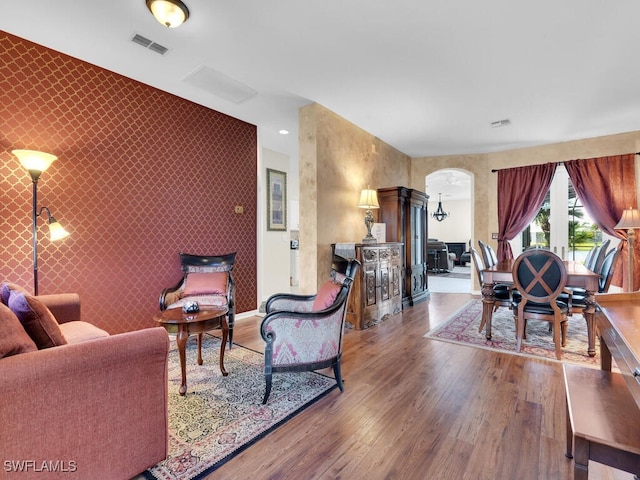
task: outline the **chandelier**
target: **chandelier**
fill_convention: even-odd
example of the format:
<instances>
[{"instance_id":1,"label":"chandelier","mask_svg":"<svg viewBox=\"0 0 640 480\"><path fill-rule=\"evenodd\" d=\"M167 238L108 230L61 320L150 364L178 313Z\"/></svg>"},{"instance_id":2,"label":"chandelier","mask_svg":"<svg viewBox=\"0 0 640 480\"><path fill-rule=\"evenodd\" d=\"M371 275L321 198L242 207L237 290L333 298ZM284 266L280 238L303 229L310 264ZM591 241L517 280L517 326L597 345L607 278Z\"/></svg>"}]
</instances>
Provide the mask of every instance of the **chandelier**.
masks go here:
<instances>
[{"instance_id":1,"label":"chandelier","mask_svg":"<svg viewBox=\"0 0 640 480\"><path fill-rule=\"evenodd\" d=\"M445 219L451 214L449 213L444 211L441 200L441 193L439 193L439 197L438 206L436 210L432 215L433 218L439 222L441 222Z\"/></svg>"}]
</instances>

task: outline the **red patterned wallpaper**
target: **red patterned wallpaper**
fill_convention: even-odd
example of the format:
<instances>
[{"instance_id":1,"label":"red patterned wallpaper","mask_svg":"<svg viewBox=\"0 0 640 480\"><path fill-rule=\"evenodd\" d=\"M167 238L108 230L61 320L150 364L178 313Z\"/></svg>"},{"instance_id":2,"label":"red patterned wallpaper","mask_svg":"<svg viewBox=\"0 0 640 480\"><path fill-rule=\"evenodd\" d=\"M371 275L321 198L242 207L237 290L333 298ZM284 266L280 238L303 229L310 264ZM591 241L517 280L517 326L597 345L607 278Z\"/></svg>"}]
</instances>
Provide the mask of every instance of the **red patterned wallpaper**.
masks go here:
<instances>
[{"instance_id":1,"label":"red patterned wallpaper","mask_svg":"<svg viewBox=\"0 0 640 480\"><path fill-rule=\"evenodd\" d=\"M256 250L257 168L257 127L103 69L0 31L0 115L1 247L0 277L33 289L31 234L32 185L30 177L10 150L31 149L55 154L59 157L41 177L38 186L38 206L48 206L55 217L72 235L61 241L50 243L45 218L38 218L39 294L77 292L81 297L83 318L113 333L153 326L152 316L158 309L158 296L164 287L173 286L180 278L178 251L197 254L220 254L237 251L235 272L237 312L255 309L257 294ZM244 206L244 214L234 214L235 205Z\"/></svg>"}]
</instances>

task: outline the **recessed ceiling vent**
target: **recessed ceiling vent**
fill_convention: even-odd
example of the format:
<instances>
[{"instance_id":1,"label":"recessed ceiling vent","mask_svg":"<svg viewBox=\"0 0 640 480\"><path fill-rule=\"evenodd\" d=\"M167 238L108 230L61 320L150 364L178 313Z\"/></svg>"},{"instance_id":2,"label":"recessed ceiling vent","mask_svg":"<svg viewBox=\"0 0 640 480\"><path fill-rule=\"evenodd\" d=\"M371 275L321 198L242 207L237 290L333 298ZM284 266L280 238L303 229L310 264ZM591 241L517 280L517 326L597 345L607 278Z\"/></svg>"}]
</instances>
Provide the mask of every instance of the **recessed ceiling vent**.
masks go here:
<instances>
[{"instance_id":1,"label":"recessed ceiling vent","mask_svg":"<svg viewBox=\"0 0 640 480\"><path fill-rule=\"evenodd\" d=\"M490 124L492 128L496 128L508 126L512 123L511 122L509 119L504 119L502 120L494 121Z\"/></svg>"},{"instance_id":2,"label":"recessed ceiling vent","mask_svg":"<svg viewBox=\"0 0 640 480\"><path fill-rule=\"evenodd\" d=\"M257 91L245 84L207 66L201 66L195 71L185 77L184 81L189 84L207 91L212 94L236 104L239 104L257 95Z\"/></svg>"},{"instance_id":3,"label":"recessed ceiling vent","mask_svg":"<svg viewBox=\"0 0 640 480\"><path fill-rule=\"evenodd\" d=\"M140 45L150 50L163 55L168 51L168 48L154 42L136 33L131 40L135 43Z\"/></svg>"}]
</instances>

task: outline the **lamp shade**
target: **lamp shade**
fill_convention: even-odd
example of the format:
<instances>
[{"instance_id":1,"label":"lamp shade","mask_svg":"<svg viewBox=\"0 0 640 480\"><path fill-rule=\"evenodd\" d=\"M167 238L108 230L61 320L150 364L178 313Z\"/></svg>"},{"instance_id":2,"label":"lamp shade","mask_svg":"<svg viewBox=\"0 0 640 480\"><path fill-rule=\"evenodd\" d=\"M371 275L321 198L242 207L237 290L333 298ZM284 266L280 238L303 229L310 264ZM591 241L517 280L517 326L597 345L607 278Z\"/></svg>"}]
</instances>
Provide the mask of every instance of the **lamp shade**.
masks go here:
<instances>
[{"instance_id":1,"label":"lamp shade","mask_svg":"<svg viewBox=\"0 0 640 480\"><path fill-rule=\"evenodd\" d=\"M379 205L377 195L377 191L372 189L363 189L361 192L360 199L358 205L359 208L370 209L375 209L379 208Z\"/></svg>"},{"instance_id":2,"label":"lamp shade","mask_svg":"<svg viewBox=\"0 0 640 480\"><path fill-rule=\"evenodd\" d=\"M60 240L70 235L70 233L64 229L59 222L58 222L52 217L49 224L50 236L50 241L55 241Z\"/></svg>"},{"instance_id":3,"label":"lamp shade","mask_svg":"<svg viewBox=\"0 0 640 480\"><path fill-rule=\"evenodd\" d=\"M39 172L41 173L45 171L57 157L51 154L43 152L31 150L13 150L12 152L19 160L21 164L26 170L31 171Z\"/></svg>"},{"instance_id":4,"label":"lamp shade","mask_svg":"<svg viewBox=\"0 0 640 480\"><path fill-rule=\"evenodd\" d=\"M185 22L189 17L189 10L183 2L179 0L146 0L146 5L158 22L169 28L174 28Z\"/></svg>"},{"instance_id":5,"label":"lamp shade","mask_svg":"<svg viewBox=\"0 0 640 480\"><path fill-rule=\"evenodd\" d=\"M622 215L618 223L614 228L617 229L624 229L624 230L640 228L640 210L632 208L629 208L624 210Z\"/></svg>"}]
</instances>

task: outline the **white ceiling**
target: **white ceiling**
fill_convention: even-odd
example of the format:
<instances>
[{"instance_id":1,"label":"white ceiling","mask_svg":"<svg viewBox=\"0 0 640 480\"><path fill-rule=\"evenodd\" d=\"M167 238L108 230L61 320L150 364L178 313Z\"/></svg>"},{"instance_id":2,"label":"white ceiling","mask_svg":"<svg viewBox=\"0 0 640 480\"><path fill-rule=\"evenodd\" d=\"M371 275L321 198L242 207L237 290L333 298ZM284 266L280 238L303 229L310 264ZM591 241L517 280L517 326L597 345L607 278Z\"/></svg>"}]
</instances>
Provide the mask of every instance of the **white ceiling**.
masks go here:
<instances>
[{"instance_id":1,"label":"white ceiling","mask_svg":"<svg viewBox=\"0 0 640 480\"><path fill-rule=\"evenodd\" d=\"M297 111L300 106L316 101L412 157L488 152L640 130L640 27L640 0L541 0L533 2L506 0L340 0L185 0L192 15L180 28L168 29L155 22L143 0L19 0L1 10L0 29L108 69L257 125L262 145L297 157ZM185 82L186 77L205 66L259 92L238 105L206 89ZM130 41L136 33L170 49L163 57ZM509 119L511 126L492 129L491 122ZM282 127L292 132L287 136L277 135Z\"/></svg>"},{"instance_id":2,"label":"white ceiling","mask_svg":"<svg viewBox=\"0 0 640 480\"><path fill-rule=\"evenodd\" d=\"M425 190L429 197L429 202L432 206L434 211L437 205L441 193L443 204L450 200L469 200L471 196L472 187L470 174L454 169L442 169L428 175L425 180Z\"/></svg>"}]
</instances>

